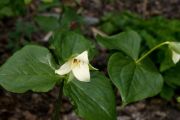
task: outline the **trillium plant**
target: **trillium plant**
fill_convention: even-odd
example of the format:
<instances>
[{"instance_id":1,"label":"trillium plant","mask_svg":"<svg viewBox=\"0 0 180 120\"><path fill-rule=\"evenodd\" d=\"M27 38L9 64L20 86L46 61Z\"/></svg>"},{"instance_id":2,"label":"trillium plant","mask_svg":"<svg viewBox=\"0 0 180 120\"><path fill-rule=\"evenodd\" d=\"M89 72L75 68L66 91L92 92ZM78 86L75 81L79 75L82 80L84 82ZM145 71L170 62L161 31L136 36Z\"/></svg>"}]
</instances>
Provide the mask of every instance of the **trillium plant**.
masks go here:
<instances>
[{"instance_id":1,"label":"trillium plant","mask_svg":"<svg viewBox=\"0 0 180 120\"><path fill-rule=\"evenodd\" d=\"M90 64L94 57L98 56L98 52L95 48L95 44L77 32L67 31L58 31L54 32L50 40L50 45L49 49L36 45L27 45L12 55L0 69L0 85L8 91L15 93L23 93L28 91L39 92L47 92L51 90L56 86L59 87L59 96L55 105L54 110L55 111L51 118L54 120L58 120L59 118L62 96L66 96L71 102L77 115L84 120L117 120L116 112L115 95L116 87L120 94L122 99L122 106L150 97L154 96L161 92L164 84L164 78L159 67L157 66L155 61L151 57L152 53L159 50L167 51L171 51L169 58L173 65L176 66L180 59L180 43L171 41L164 42L157 45L147 51L143 51L141 44L142 39L137 32L130 30L111 36L103 36L97 35L96 38L98 44L102 47L106 48L109 55L109 59L107 65L108 74L109 78L104 75L103 71L95 69Z\"/></svg>"}]
</instances>

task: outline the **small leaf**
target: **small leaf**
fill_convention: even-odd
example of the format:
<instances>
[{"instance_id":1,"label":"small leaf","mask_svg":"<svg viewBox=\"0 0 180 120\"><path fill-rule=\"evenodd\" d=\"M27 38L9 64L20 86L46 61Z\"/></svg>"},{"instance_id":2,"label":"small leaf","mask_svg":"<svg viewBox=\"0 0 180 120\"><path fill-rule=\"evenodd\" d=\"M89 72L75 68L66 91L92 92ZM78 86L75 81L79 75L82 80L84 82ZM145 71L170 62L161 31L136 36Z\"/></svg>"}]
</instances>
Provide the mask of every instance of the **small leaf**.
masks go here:
<instances>
[{"instance_id":1,"label":"small leaf","mask_svg":"<svg viewBox=\"0 0 180 120\"><path fill-rule=\"evenodd\" d=\"M54 1L52 0L41 0L45 3L52 3Z\"/></svg>"},{"instance_id":2,"label":"small leaf","mask_svg":"<svg viewBox=\"0 0 180 120\"><path fill-rule=\"evenodd\" d=\"M76 113L81 117L86 120L116 120L115 101L115 97L109 80L99 72L92 72L91 75L91 81L86 83L85 82L81 82L75 79L75 78L65 85L64 91L66 96L70 97L73 104L76 108Z\"/></svg>"},{"instance_id":3,"label":"small leaf","mask_svg":"<svg viewBox=\"0 0 180 120\"><path fill-rule=\"evenodd\" d=\"M51 16L36 16L35 19L36 23L37 22L41 29L42 29L47 32L54 30L55 30L59 27L58 18Z\"/></svg>"},{"instance_id":4,"label":"small leaf","mask_svg":"<svg viewBox=\"0 0 180 120\"><path fill-rule=\"evenodd\" d=\"M131 57L135 60L138 58L140 47L141 38L140 37L135 31L126 31L128 32L123 32L119 34L113 36L107 37L97 36L97 40L101 43L107 48L109 49L113 49L120 50L127 54L127 55Z\"/></svg>"},{"instance_id":5,"label":"small leaf","mask_svg":"<svg viewBox=\"0 0 180 120\"><path fill-rule=\"evenodd\" d=\"M31 0L24 0L24 3L27 5L31 3L33 1Z\"/></svg>"},{"instance_id":6,"label":"small leaf","mask_svg":"<svg viewBox=\"0 0 180 120\"><path fill-rule=\"evenodd\" d=\"M108 71L111 79L116 86L120 91L123 103L123 105L125 105L129 103L144 99L144 98L151 97L159 93L161 90L163 84L163 80L162 76L158 73L156 69L152 63L148 61L142 61L141 63L137 63L128 57L126 57L120 53L114 53L116 54L112 55L109 61L108 66Z\"/></svg>"},{"instance_id":7,"label":"small leaf","mask_svg":"<svg viewBox=\"0 0 180 120\"><path fill-rule=\"evenodd\" d=\"M116 32L116 26L115 26L110 22L106 22L100 26L101 30L104 30L102 31L108 34L112 34L115 30Z\"/></svg>"},{"instance_id":8,"label":"small leaf","mask_svg":"<svg viewBox=\"0 0 180 120\"><path fill-rule=\"evenodd\" d=\"M38 92L46 92L53 88L56 82L60 79L59 76L56 76L54 71L55 67L52 56L49 51L45 48L33 45L30 45L23 48L14 54L0 69L0 85L6 89L6 90L17 93L22 93L28 91L26 90L30 90Z\"/></svg>"},{"instance_id":9,"label":"small leaf","mask_svg":"<svg viewBox=\"0 0 180 120\"><path fill-rule=\"evenodd\" d=\"M14 14L14 13L11 7L4 7L0 9L0 15L3 16L13 16Z\"/></svg>"},{"instance_id":10,"label":"small leaf","mask_svg":"<svg viewBox=\"0 0 180 120\"><path fill-rule=\"evenodd\" d=\"M89 65L89 69L92 70L97 71L98 69L94 67L90 64Z\"/></svg>"}]
</instances>

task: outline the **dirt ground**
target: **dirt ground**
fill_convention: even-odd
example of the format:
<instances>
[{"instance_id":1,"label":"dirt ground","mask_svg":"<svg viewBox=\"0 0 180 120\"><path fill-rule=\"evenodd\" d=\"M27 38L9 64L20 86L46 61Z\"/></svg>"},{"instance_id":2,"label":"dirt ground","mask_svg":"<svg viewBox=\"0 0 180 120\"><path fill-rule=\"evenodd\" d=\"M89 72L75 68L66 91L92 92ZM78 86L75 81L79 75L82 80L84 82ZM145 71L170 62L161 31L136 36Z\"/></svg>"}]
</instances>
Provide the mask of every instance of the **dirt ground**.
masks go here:
<instances>
[{"instance_id":1,"label":"dirt ground","mask_svg":"<svg viewBox=\"0 0 180 120\"><path fill-rule=\"evenodd\" d=\"M54 108L54 104L58 94L58 87L57 87L47 93L35 93L29 92L22 94L14 94L6 91L0 88L0 120L50 120ZM98 19L104 12L117 10L121 11L125 10L129 10L138 13L144 17L149 17L153 16L160 15L164 16L170 19L173 18L180 19L180 0L116 0L115 3L110 4L106 4L103 0L82 0L83 2L84 14ZM116 102L117 100L117 108L118 120L180 120L180 104L175 103L175 100L167 101L163 100L158 96L151 98L147 99L143 101L128 105L124 108L121 108L120 103L121 105L121 100L119 94L117 93ZM4 47L8 45L6 38L6 34L9 28L13 27L13 23L7 21L5 22L0 22L0 32L5 33L0 38L0 65L4 63L7 58L12 54L10 50ZM61 112L63 120L81 120L75 114L72 109L70 103L67 98L64 97ZM92 63L103 68L103 62L99 63L98 61L106 58L106 55L102 54Z\"/></svg>"}]
</instances>

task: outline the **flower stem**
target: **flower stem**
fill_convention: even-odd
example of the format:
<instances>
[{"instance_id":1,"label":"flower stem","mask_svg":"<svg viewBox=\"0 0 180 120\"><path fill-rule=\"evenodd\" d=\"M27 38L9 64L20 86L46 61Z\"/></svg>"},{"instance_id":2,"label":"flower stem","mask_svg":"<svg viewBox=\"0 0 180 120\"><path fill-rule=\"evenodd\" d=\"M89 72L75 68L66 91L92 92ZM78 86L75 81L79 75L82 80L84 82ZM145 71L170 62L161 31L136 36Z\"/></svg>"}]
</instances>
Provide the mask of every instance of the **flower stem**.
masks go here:
<instances>
[{"instance_id":1,"label":"flower stem","mask_svg":"<svg viewBox=\"0 0 180 120\"><path fill-rule=\"evenodd\" d=\"M61 118L60 113L62 103L63 89L64 84L64 80L62 80L62 82L60 84L59 92L58 99L56 100L54 112L52 118L52 120L60 120L60 116Z\"/></svg>"},{"instance_id":2,"label":"flower stem","mask_svg":"<svg viewBox=\"0 0 180 120\"><path fill-rule=\"evenodd\" d=\"M140 62L151 53L158 48L164 45L169 44L169 41L168 41L161 43L154 47L150 50L137 60L136 59L136 63L139 63Z\"/></svg>"}]
</instances>

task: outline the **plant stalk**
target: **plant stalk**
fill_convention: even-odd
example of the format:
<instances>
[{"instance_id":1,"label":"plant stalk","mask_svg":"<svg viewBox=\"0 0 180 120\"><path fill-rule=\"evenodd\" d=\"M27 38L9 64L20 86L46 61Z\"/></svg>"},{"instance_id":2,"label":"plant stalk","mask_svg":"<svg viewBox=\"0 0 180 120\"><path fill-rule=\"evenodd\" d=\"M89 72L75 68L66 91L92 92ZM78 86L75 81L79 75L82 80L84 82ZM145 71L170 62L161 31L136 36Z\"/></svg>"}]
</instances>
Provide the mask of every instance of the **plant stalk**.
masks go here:
<instances>
[{"instance_id":1,"label":"plant stalk","mask_svg":"<svg viewBox=\"0 0 180 120\"><path fill-rule=\"evenodd\" d=\"M60 116L61 118L61 116L60 112L62 104L63 88L64 84L64 80L62 80L62 82L60 84L59 92L58 99L56 100L54 112L52 118L52 120L61 120Z\"/></svg>"},{"instance_id":2,"label":"plant stalk","mask_svg":"<svg viewBox=\"0 0 180 120\"><path fill-rule=\"evenodd\" d=\"M168 41L161 43L154 47L150 50L137 60L136 59L136 63L139 63L146 57L155 50L160 47L164 45L169 44L169 41Z\"/></svg>"}]
</instances>

